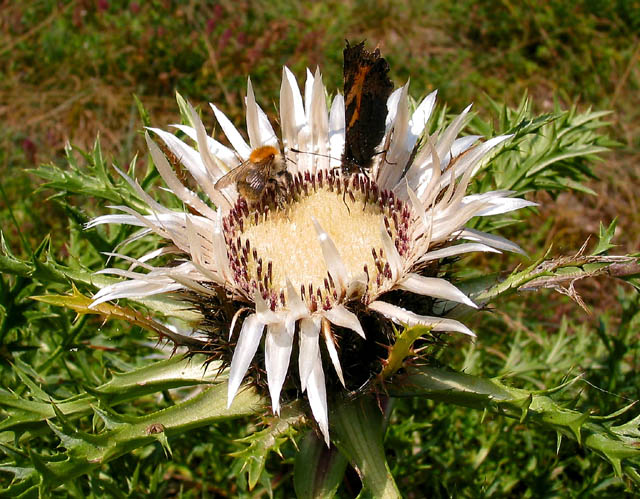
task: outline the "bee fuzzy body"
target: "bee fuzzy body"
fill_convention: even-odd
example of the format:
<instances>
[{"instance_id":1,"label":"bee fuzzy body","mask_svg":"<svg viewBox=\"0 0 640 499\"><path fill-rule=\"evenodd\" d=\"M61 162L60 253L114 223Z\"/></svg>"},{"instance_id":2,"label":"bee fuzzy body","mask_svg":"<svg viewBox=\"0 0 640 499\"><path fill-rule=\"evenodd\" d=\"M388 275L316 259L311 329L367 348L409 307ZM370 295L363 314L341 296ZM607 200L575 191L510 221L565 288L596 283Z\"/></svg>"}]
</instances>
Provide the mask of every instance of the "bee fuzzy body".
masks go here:
<instances>
[{"instance_id":1,"label":"bee fuzzy body","mask_svg":"<svg viewBox=\"0 0 640 499\"><path fill-rule=\"evenodd\" d=\"M250 206L254 206L263 202L270 202L272 195L274 203L279 206L283 203L285 190L292 177L288 171L283 157L279 150L272 146L260 146L252 151L248 159L216 182L216 189L224 188L235 183L236 188L240 196L246 199Z\"/></svg>"}]
</instances>

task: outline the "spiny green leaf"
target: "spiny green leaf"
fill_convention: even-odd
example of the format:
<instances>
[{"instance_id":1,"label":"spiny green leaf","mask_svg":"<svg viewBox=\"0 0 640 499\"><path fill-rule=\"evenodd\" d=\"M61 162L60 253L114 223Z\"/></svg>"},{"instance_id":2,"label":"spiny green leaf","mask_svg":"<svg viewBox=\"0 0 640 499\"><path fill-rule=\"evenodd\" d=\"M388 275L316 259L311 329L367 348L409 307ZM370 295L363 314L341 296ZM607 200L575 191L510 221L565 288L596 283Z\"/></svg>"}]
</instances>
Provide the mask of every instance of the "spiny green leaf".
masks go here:
<instances>
[{"instance_id":1,"label":"spiny green leaf","mask_svg":"<svg viewBox=\"0 0 640 499\"><path fill-rule=\"evenodd\" d=\"M280 418L276 416L267 420L267 428L253 433L249 436L238 441L249 445L241 451L234 452L232 455L237 458L240 465L240 471L247 472L249 488L253 489L263 474L268 454L274 452L280 455L280 449L283 444L292 439L297 432L296 426L304 421L304 415L297 406L293 405L283 408Z\"/></svg>"},{"instance_id":2,"label":"spiny green leaf","mask_svg":"<svg viewBox=\"0 0 640 499\"><path fill-rule=\"evenodd\" d=\"M599 255L587 256L579 254L568 257L559 257L548 260L540 259L523 270L516 270L504 280L483 291L472 294L471 298L477 303L485 304L494 300L499 296L513 293L518 290L525 291L531 291L543 288L553 288L568 287L572 282L577 280L600 275L614 275L621 278L628 278L637 275L638 271L635 258L627 255L621 256L611 256ZM613 274L608 270L622 264L628 264L629 276L625 274L623 269Z\"/></svg>"},{"instance_id":3,"label":"spiny green leaf","mask_svg":"<svg viewBox=\"0 0 640 499\"><path fill-rule=\"evenodd\" d=\"M396 372L403 367L405 359L412 354L413 343L419 338L430 333L431 328L418 325L412 327L406 328L397 334L396 338L393 344L389 349L389 353L387 358L383 363L384 366L379 376L383 380L391 376Z\"/></svg>"},{"instance_id":4,"label":"spiny green leaf","mask_svg":"<svg viewBox=\"0 0 640 499\"><path fill-rule=\"evenodd\" d=\"M122 179L114 180L110 175L102 155L99 137L94 144L93 151L89 154L72 147L67 147L67 160L74 162L75 166L71 169L64 169L54 164L43 165L32 172L46 181L38 190L47 188L54 191L54 196L58 196L62 193L72 193L106 200L115 204L129 206L139 211L145 212L147 208L145 203L141 200L131 186ZM75 159L71 160L75 151L84 157L86 163L82 166L78 165Z\"/></svg>"},{"instance_id":5,"label":"spiny green leaf","mask_svg":"<svg viewBox=\"0 0 640 499\"><path fill-rule=\"evenodd\" d=\"M136 104L137 109L144 127L151 127L151 120L149 115L147 111L139 98L136 94L133 94L133 97Z\"/></svg>"},{"instance_id":6,"label":"spiny green leaf","mask_svg":"<svg viewBox=\"0 0 640 499\"><path fill-rule=\"evenodd\" d=\"M15 359L14 372L19 376L21 380L30 390L31 395L43 401L50 400L50 396L32 381L33 379L39 377L38 373L33 370L29 365L24 363L19 359Z\"/></svg>"},{"instance_id":7,"label":"spiny green leaf","mask_svg":"<svg viewBox=\"0 0 640 499\"><path fill-rule=\"evenodd\" d=\"M105 428L108 430L112 430L125 427L130 424L136 421L135 417L117 413L105 404L104 409L94 404L92 407L93 411L100 419L104 424Z\"/></svg>"},{"instance_id":8,"label":"spiny green leaf","mask_svg":"<svg viewBox=\"0 0 640 499\"><path fill-rule=\"evenodd\" d=\"M36 480L40 477L48 490L76 477L90 472L105 463L154 441L163 440L164 436L157 437L159 433L166 433L166 438L179 435L191 429L211 424L223 420L249 415L264 409L265 401L250 388L246 387L237 394L231 407L226 407L227 384L223 383L209 388L196 396L173 406L137 418L129 424L97 434L90 434L76 430L68 432L50 422L50 427L61 439L64 446L68 445L67 460L61 461L56 459L49 462L32 453L30 457L36 471L27 475L23 480Z\"/></svg>"},{"instance_id":9,"label":"spiny green leaf","mask_svg":"<svg viewBox=\"0 0 640 499\"><path fill-rule=\"evenodd\" d=\"M499 117L497 127L494 119L486 121L476 115L470 123L471 132L487 137L512 133L511 139L498 149L489 160L483 162L472 186L473 191L484 192L493 189L504 189L514 191L518 196L532 191L543 190L552 194L569 189L594 194L593 190L584 185L585 179L594 178L592 163L603 153L618 145L598 130L608 125L600 119L608 112L578 112L576 106L564 112L558 107L551 113L535 117L529 100L525 97L516 109L492 101L493 113ZM484 230L493 229L505 221L506 217L494 217L475 220L475 227Z\"/></svg>"},{"instance_id":10,"label":"spiny green leaf","mask_svg":"<svg viewBox=\"0 0 640 499\"><path fill-rule=\"evenodd\" d=\"M615 234L617 223L617 216L611 223L607 228L600 221L599 232L599 239L598 244L594 250L593 249L592 255L598 255L602 254L606 252L610 249L615 247L617 245L611 244L611 242Z\"/></svg>"},{"instance_id":11,"label":"spiny green leaf","mask_svg":"<svg viewBox=\"0 0 640 499\"><path fill-rule=\"evenodd\" d=\"M188 102L184 99L180 93L176 92L176 98L178 105L182 121L190 127L195 128L192 116L190 111Z\"/></svg>"},{"instance_id":12,"label":"spiny green leaf","mask_svg":"<svg viewBox=\"0 0 640 499\"><path fill-rule=\"evenodd\" d=\"M12 254L5 241L4 235L0 230L0 241L1 245L0 250L0 271L4 274L14 275L22 277L28 277L31 275L33 268L31 264L25 261L19 259Z\"/></svg>"},{"instance_id":13,"label":"spiny green leaf","mask_svg":"<svg viewBox=\"0 0 640 499\"><path fill-rule=\"evenodd\" d=\"M90 445L97 445L100 443L100 439L96 438L92 438L93 436L87 433L74 430L69 426L65 428L58 426L48 420L47 422L50 428L60 440L60 446L64 447L68 452L73 453L74 448L78 447L86 443Z\"/></svg>"},{"instance_id":14,"label":"spiny green leaf","mask_svg":"<svg viewBox=\"0 0 640 499\"><path fill-rule=\"evenodd\" d=\"M99 393L113 397L113 400L119 400L118 394L139 388L152 387L157 392L181 386L190 386L196 384L204 384L227 381L228 371L219 371L221 364L216 362L205 364L206 355L195 355L188 359L177 355L169 359L156 362L142 368L125 373L115 373L110 381L95 389Z\"/></svg>"},{"instance_id":15,"label":"spiny green leaf","mask_svg":"<svg viewBox=\"0 0 640 499\"><path fill-rule=\"evenodd\" d=\"M535 392L508 387L495 379L491 380L428 366L417 368L411 368L409 374L402 384L389 385L388 390L391 395L398 396L418 395L436 400L493 412L500 415L519 419L525 424L531 424L561 433L563 436L574 439L579 444L605 457L612 465L617 473L625 470L624 464L626 459L635 466L640 466L640 416L624 424L616 426L599 418L594 418L589 414L561 407L543 392ZM526 406L526 418L522 419L523 410Z\"/></svg>"},{"instance_id":16,"label":"spiny green leaf","mask_svg":"<svg viewBox=\"0 0 640 499\"><path fill-rule=\"evenodd\" d=\"M11 408L10 415L0 423L0 431L17 430L57 416L51 401L55 403L58 410L67 416L86 414L92 412L92 407L100 400L102 404L116 404L168 389L226 381L228 375L227 371L219 372L220 364L205 364L206 356L196 355L188 359L176 356L171 359L160 361L124 374L117 374L108 382L95 388L85 387L87 393L64 400L57 400L47 395L45 401L32 401L0 389L0 407Z\"/></svg>"},{"instance_id":17,"label":"spiny green leaf","mask_svg":"<svg viewBox=\"0 0 640 499\"><path fill-rule=\"evenodd\" d=\"M70 308L80 314L96 314L101 315L107 319L121 319L131 324L135 324L153 332L157 333L160 339L167 338L171 339L176 345L189 345L202 346L201 341L188 336L182 335L173 331L162 324L143 314L132 309L109 303L101 303L97 305L93 305L93 300L79 292L77 288L73 286L72 295L56 295L34 296L33 299L54 305Z\"/></svg>"}]
</instances>

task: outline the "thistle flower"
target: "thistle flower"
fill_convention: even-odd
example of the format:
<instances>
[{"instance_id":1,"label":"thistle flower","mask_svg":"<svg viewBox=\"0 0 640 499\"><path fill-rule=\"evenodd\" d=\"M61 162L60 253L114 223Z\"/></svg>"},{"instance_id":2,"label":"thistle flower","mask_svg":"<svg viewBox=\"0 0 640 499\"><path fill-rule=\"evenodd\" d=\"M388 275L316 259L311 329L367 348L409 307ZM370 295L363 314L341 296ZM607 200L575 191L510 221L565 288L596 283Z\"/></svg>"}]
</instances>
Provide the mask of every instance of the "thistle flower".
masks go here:
<instances>
[{"instance_id":1,"label":"thistle flower","mask_svg":"<svg viewBox=\"0 0 640 499\"><path fill-rule=\"evenodd\" d=\"M298 386L307 396L313 416L328 444L329 431L325 357L343 386L349 384L342 366L349 346L394 341L391 335L382 338L374 329L361 325L373 315L379 323L422 324L434 330L475 335L459 321L404 308L394 300L394 290L430 297L425 303L443 300L475 307L474 303L450 282L433 275L439 259L476 251L520 251L518 246L502 238L464 227L472 217L500 214L533 204L525 200L512 198L507 190L465 196L469 182L486 154L509 137L501 136L482 142L478 136L456 138L464 124L470 105L445 129L430 136L424 131L435 104L436 93L429 94L410 115L407 83L389 97L385 136L369 171L347 174L340 168L345 139L345 112L343 96L335 95L329 111L320 72L308 73L303 97L293 74L285 67L280 95L281 142L256 100L249 80L246 102L246 121L249 144L218 107L211 107L232 149L208 136L199 115L190 107L192 126L174 125L197 145L196 149L164 130L149 128L167 147L170 157L178 158L201 190L195 193L178 178L164 154L147 133L146 140L155 164L169 189L189 210L174 212L155 201L136 182L120 172L149 207L145 214L124 206L114 207L123 213L97 217L88 226L111 223L143 227L134 238L153 232L171 243L138 259L118 254L133 263L129 270L104 269L127 279L100 289L94 297L94 305L119 298L141 298L165 293L188 292L191 300L199 303L204 316L216 314L206 303L232 303L233 317L224 336L235 337L236 322L242 322L230 363L228 402L230 406L264 338L264 360L257 368L265 370L274 413L279 413L281 396L293 351L297 350ZM256 204L239 195L234 185L217 188L218 179L250 158L252 151L263 146L275 147L284 157L291 181L276 190L266 189ZM178 256L170 265L152 266L147 262L166 254Z\"/></svg>"}]
</instances>

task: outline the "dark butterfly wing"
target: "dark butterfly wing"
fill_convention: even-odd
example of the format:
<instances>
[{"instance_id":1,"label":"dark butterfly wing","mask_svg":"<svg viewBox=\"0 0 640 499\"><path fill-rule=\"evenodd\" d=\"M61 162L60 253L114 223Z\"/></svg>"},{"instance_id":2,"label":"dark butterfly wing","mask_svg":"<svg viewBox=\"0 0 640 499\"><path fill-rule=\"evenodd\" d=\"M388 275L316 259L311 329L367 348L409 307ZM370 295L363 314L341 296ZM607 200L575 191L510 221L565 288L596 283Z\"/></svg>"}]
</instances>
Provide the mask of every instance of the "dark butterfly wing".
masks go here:
<instances>
[{"instance_id":1,"label":"dark butterfly wing","mask_svg":"<svg viewBox=\"0 0 640 499\"><path fill-rule=\"evenodd\" d=\"M393 84L388 76L389 66L385 59L380 57L380 53L377 48L373 53L364 49L364 42L351 46L348 41L343 53L344 57L344 87L346 131L345 148L342 159L342 168L350 171L356 168L360 170L370 167L375 149L383 138L385 130L385 122L387 114L387 100L393 90Z\"/></svg>"}]
</instances>

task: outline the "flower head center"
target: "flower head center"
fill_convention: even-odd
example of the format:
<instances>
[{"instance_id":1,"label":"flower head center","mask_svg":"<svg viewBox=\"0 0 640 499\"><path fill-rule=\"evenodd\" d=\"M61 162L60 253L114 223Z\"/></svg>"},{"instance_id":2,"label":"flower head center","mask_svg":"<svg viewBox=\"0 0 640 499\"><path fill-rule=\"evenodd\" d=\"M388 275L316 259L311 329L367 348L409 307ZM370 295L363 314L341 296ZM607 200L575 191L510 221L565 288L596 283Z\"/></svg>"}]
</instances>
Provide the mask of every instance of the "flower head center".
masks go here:
<instances>
[{"instance_id":1,"label":"flower head center","mask_svg":"<svg viewBox=\"0 0 640 499\"><path fill-rule=\"evenodd\" d=\"M346 273L346 282L361 281L361 291L347 299L361 299L370 286L378 286L388 269L384 248L383 231L392 239L400 255L405 251L409 212L408 207L389 192L381 191L368 179L362 175L343 177L330 171L319 171L316 175L298 174L292 181L279 203L261 203L251 209L242 198L225 220L225 232L231 264L236 280L250 299L257 289L274 309L286 303L288 279L312 310L318 307L329 308L335 301L344 299L344 292L336 287L335 279L331 276L319 236L318 227L328 235L338 254Z\"/></svg>"}]
</instances>

